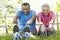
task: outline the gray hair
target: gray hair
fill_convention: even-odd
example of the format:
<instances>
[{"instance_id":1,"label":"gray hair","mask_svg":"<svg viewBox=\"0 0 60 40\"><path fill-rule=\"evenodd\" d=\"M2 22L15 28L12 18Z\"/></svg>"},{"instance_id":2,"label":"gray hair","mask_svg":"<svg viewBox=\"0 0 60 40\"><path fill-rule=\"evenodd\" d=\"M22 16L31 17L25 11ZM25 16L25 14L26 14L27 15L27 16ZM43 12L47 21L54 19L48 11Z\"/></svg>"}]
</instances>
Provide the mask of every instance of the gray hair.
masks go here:
<instances>
[{"instance_id":1,"label":"gray hair","mask_svg":"<svg viewBox=\"0 0 60 40\"><path fill-rule=\"evenodd\" d=\"M45 2L42 6L42 8L45 7L50 7L50 5L46 3Z\"/></svg>"}]
</instances>

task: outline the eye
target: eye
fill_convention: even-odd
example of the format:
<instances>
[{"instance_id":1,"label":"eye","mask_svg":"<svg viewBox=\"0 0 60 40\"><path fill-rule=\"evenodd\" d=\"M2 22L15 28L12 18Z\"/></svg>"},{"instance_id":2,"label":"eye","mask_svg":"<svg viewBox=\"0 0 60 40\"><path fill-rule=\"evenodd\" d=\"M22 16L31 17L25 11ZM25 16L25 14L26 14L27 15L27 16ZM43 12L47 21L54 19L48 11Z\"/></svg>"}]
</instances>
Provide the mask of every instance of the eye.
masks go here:
<instances>
[{"instance_id":1,"label":"eye","mask_svg":"<svg viewBox=\"0 0 60 40\"><path fill-rule=\"evenodd\" d=\"M45 11L49 11L47 10L42 10Z\"/></svg>"},{"instance_id":2,"label":"eye","mask_svg":"<svg viewBox=\"0 0 60 40\"><path fill-rule=\"evenodd\" d=\"M21 9L24 10L30 10L28 9Z\"/></svg>"}]
</instances>

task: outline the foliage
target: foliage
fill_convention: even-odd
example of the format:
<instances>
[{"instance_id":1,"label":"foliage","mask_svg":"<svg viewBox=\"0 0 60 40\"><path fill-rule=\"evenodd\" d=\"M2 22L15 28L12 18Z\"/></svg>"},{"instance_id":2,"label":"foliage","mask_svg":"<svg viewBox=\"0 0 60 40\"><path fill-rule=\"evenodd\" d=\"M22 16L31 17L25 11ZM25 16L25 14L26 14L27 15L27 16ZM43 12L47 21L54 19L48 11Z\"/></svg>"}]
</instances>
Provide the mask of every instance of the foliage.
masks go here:
<instances>
[{"instance_id":1,"label":"foliage","mask_svg":"<svg viewBox=\"0 0 60 40\"><path fill-rule=\"evenodd\" d=\"M56 12L60 12L60 4L60 0L59 1L59 2L56 2Z\"/></svg>"}]
</instances>

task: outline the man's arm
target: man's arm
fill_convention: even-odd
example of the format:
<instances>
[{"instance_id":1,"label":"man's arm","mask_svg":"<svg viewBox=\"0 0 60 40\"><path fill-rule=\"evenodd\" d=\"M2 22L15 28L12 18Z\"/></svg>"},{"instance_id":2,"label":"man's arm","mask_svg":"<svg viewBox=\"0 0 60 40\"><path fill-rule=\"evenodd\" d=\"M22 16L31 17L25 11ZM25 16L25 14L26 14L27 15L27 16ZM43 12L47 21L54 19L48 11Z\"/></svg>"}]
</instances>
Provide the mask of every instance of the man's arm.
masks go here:
<instances>
[{"instance_id":1,"label":"man's arm","mask_svg":"<svg viewBox=\"0 0 60 40\"><path fill-rule=\"evenodd\" d=\"M34 14L31 19L33 23L35 20L36 22L36 14Z\"/></svg>"},{"instance_id":2,"label":"man's arm","mask_svg":"<svg viewBox=\"0 0 60 40\"><path fill-rule=\"evenodd\" d=\"M33 14L31 19L27 22L27 24L31 24L32 22L36 21L36 14Z\"/></svg>"},{"instance_id":3,"label":"man's arm","mask_svg":"<svg viewBox=\"0 0 60 40\"><path fill-rule=\"evenodd\" d=\"M18 15L16 14L13 20L14 25L15 24L19 24L17 23Z\"/></svg>"}]
</instances>

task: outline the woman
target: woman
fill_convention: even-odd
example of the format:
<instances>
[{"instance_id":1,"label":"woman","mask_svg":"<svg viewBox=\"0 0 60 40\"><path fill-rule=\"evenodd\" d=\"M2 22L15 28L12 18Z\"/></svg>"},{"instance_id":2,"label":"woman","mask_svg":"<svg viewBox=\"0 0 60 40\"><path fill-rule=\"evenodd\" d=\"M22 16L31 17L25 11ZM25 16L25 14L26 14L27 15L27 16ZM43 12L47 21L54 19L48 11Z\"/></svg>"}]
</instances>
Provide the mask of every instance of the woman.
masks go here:
<instances>
[{"instance_id":1,"label":"woman","mask_svg":"<svg viewBox=\"0 0 60 40\"><path fill-rule=\"evenodd\" d=\"M39 33L40 35L41 31L42 30L40 30L42 26L43 25L44 25L46 29L47 35L49 35L49 25L51 24L52 26L51 22L52 24L55 19L55 17L56 17L54 12L50 10L50 6L47 4L43 4L42 7L42 12L40 12L37 16L38 23L40 24Z\"/></svg>"}]
</instances>

